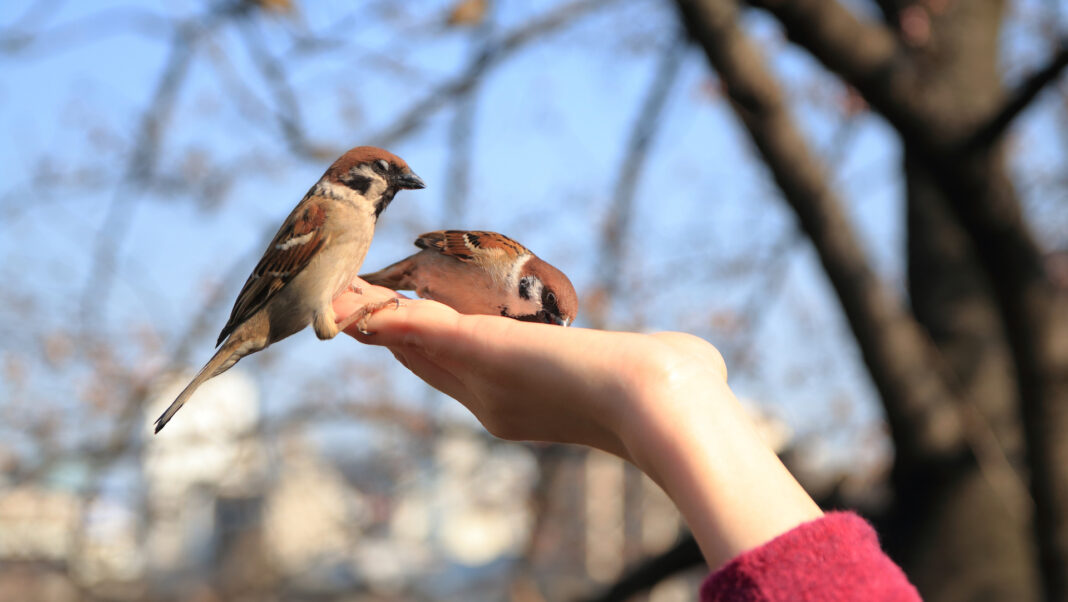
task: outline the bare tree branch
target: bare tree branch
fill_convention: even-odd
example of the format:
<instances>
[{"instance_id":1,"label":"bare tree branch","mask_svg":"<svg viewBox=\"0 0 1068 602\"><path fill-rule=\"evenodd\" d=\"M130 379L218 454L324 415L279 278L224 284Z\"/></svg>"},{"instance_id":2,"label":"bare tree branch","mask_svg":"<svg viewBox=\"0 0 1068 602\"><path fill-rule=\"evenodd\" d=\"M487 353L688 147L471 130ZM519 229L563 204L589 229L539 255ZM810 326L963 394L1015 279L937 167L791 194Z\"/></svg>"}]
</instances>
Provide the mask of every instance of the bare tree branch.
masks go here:
<instances>
[{"instance_id":1,"label":"bare tree branch","mask_svg":"<svg viewBox=\"0 0 1068 602\"><path fill-rule=\"evenodd\" d=\"M783 98L770 75L764 71L754 50L745 48L745 42L735 41L708 53L718 57L714 63L732 99L736 90L742 89L746 104L738 112L813 242L841 299L885 404L934 404L926 413L916 408L886 408L893 427L894 414L906 413L898 427L912 430L938 428L937 423L922 424L922 420L944 419L941 413L952 411L952 399L960 399L961 388L950 368L942 359L927 334L902 307L882 308L870 301L890 295L875 280L870 267L866 266L858 247L849 253L857 265L850 266L834 255L858 244L832 240L851 229L844 221L844 216L831 217L841 212L840 203L824 179L825 170L807 150L789 115ZM969 407L953 418L959 429L955 434L964 437L983 473L1008 509L1015 515L1026 515L1030 500L983 417L966 403ZM890 397L879 381L888 378L917 378L910 390ZM905 339L893 344L906 345L914 349L905 356L894 357L901 349L878 349L889 342L890 329ZM745 36L740 30L729 31L717 25L716 39L731 40ZM807 221L841 223L836 227L814 231ZM899 432L895 427L894 434L900 455L909 458L908 443L897 440ZM873 366L872 361L890 362L897 366ZM876 335L873 341L863 331ZM923 366L914 363L920 358Z\"/></svg>"},{"instance_id":2,"label":"bare tree branch","mask_svg":"<svg viewBox=\"0 0 1068 602\"><path fill-rule=\"evenodd\" d=\"M973 240L982 263L990 277L1008 335L1017 369L1032 493L1035 505L1034 530L1038 541L1046 593L1051 599L1068 600L1068 470L1068 439L1063 434L1068 431L1068 344L1064 343L1068 327L1068 293L1056 289L1046 269L1042 255L1023 216L997 146L976 150L956 160L936 160L932 171L947 194L952 209Z\"/></svg>"},{"instance_id":3,"label":"bare tree branch","mask_svg":"<svg viewBox=\"0 0 1068 602\"><path fill-rule=\"evenodd\" d=\"M463 224L466 213L467 203L470 193L471 170L473 162L473 131L476 113L477 84L457 97L449 129L449 151L444 204L444 218L456 224Z\"/></svg>"},{"instance_id":4,"label":"bare tree branch","mask_svg":"<svg viewBox=\"0 0 1068 602\"><path fill-rule=\"evenodd\" d=\"M658 583L680 572L699 565L703 565L703 557L692 534L688 532L682 534L678 542L666 551L644 560L639 564L624 571L624 576L602 592L592 597L588 598L588 602L623 602L635 595L649 589Z\"/></svg>"},{"instance_id":5,"label":"bare tree branch","mask_svg":"<svg viewBox=\"0 0 1068 602\"><path fill-rule=\"evenodd\" d=\"M569 446L554 444L539 445L532 450L538 465L537 480L532 489L529 504L532 520L528 538L512 570L513 589L526 580L534 581L529 576L530 570L534 565L536 551L543 545L544 536L551 519L553 489L567 461L586 458L584 452ZM524 585L537 590L537 585L531 582Z\"/></svg>"},{"instance_id":6,"label":"bare tree branch","mask_svg":"<svg viewBox=\"0 0 1068 602\"><path fill-rule=\"evenodd\" d=\"M159 368L144 374L129 374L125 387L114 386L114 394L126 393L116 416L110 420L109 432L103 441L94 441L92 445L70 449L60 449L42 458L30 468L7 474L13 483L25 483L39 480L58 464L71 458L76 458L87 463L87 470L97 473L126 455L139 450L143 442L144 431L137 430L144 406L159 379L177 367L185 366L192 351L192 344L199 339L210 326L211 319L218 314L221 306L228 301L229 288L221 286L215 289L187 327L182 330L167 361L161 363ZM219 280L223 282L234 282L241 278L258 254L256 250L247 254L233 263ZM268 237L273 231L273 227L263 235Z\"/></svg>"},{"instance_id":7,"label":"bare tree branch","mask_svg":"<svg viewBox=\"0 0 1068 602\"><path fill-rule=\"evenodd\" d=\"M495 39L490 36L466 65L454 76L438 84L386 126L377 132L367 135L368 144L389 147L418 130L439 111L469 95L484 75L493 68L533 42L563 30L585 15L615 3L620 0L575 0L556 8ZM296 112L287 111L286 107L300 108L298 100L290 88L278 59L270 56L246 29L246 40L261 71L267 79L279 109L273 112L289 149L294 156L306 159L320 160L340 154L345 149L309 143ZM304 50L318 46L306 40L299 45ZM378 56L383 60L391 57Z\"/></svg>"},{"instance_id":8,"label":"bare tree branch","mask_svg":"<svg viewBox=\"0 0 1068 602\"><path fill-rule=\"evenodd\" d=\"M962 428L952 403L955 396L931 363L932 350L918 326L875 275L836 194L825 179L825 168L814 158L794 122L780 88L768 72L754 44L736 24L737 9L732 0L679 0L678 4L686 24L722 80L731 101L816 250L841 303L883 401L901 462L909 462L956 454L963 442Z\"/></svg>"},{"instance_id":9,"label":"bare tree branch","mask_svg":"<svg viewBox=\"0 0 1068 602\"><path fill-rule=\"evenodd\" d=\"M32 27L36 27L35 21L43 20L50 16L55 14L62 5L62 0L36 0L26 7L22 14L14 19L10 29L28 29Z\"/></svg>"},{"instance_id":10,"label":"bare tree branch","mask_svg":"<svg viewBox=\"0 0 1068 602\"><path fill-rule=\"evenodd\" d=\"M882 14L884 22L890 25L896 23L899 18L899 3L895 0L874 0Z\"/></svg>"},{"instance_id":11,"label":"bare tree branch","mask_svg":"<svg viewBox=\"0 0 1068 602\"><path fill-rule=\"evenodd\" d=\"M250 19L240 21L240 30L250 54L264 78L274 98L276 106L273 112L283 137L294 155L329 161L339 154L327 145L313 145L307 139L301 115L301 105L297 95L289 84L285 69L281 62L270 54L264 46L261 39L257 21Z\"/></svg>"},{"instance_id":12,"label":"bare tree branch","mask_svg":"<svg viewBox=\"0 0 1068 602\"><path fill-rule=\"evenodd\" d=\"M915 73L909 58L904 52L896 35L886 25L863 21L836 0L799 0L786 2L778 0L748 0L750 5L768 10L782 23L790 39L810 52L830 70L842 76L845 81L859 90L870 103L900 129L922 132L926 126L916 116L923 113L924 96L916 93Z\"/></svg>"},{"instance_id":13,"label":"bare tree branch","mask_svg":"<svg viewBox=\"0 0 1068 602\"><path fill-rule=\"evenodd\" d=\"M794 253L803 243L804 239L801 232L795 229L783 236L773 244L761 266L755 269L756 281L741 308L739 322L744 325L743 340L740 345L727 348L725 356L732 370L751 370L755 367L753 359L761 323L772 305L781 298L788 280L787 275Z\"/></svg>"},{"instance_id":14,"label":"bare tree branch","mask_svg":"<svg viewBox=\"0 0 1068 602\"><path fill-rule=\"evenodd\" d=\"M889 27L861 21L837 0L747 0L750 5L769 11L783 24L790 39L806 50L862 93L868 102L894 125L910 145L935 149L946 147L939 138L961 140L960 148L966 151L993 143L1009 125L1049 83L1055 80L1068 62L1068 40L1062 40L1059 49L1050 58L1048 64L1034 73L1001 105L995 108L989 117L977 124L963 124L946 118L933 108L933 103L917 92L914 67ZM967 126L966 132L955 128L962 125Z\"/></svg>"},{"instance_id":15,"label":"bare tree branch","mask_svg":"<svg viewBox=\"0 0 1068 602\"><path fill-rule=\"evenodd\" d=\"M421 127L431 116L454 99L470 90L485 73L531 42L556 32L572 24L579 18L593 11L611 5L619 0L576 0L551 11L506 34L494 43L490 44L463 68L459 74L435 87L420 100L416 102L390 125L371 138L373 144L387 147Z\"/></svg>"},{"instance_id":16,"label":"bare tree branch","mask_svg":"<svg viewBox=\"0 0 1068 602\"><path fill-rule=\"evenodd\" d=\"M136 182L144 180L153 168L159 150L161 131L173 108L176 95L189 67L193 53L188 33L184 31L175 36L170 53L152 98L142 117L139 133L131 153L125 174L121 183L117 186L97 236L90 273L83 292L81 305L82 329L85 333L99 314L99 308L106 306L114 270L115 256L132 218L134 202L141 191L136 190Z\"/></svg>"},{"instance_id":17,"label":"bare tree branch","mask_svg":"<svg viewBox=\"0 0 1068 602\"><path fill-rule=\"evenodd\" d=\"M171 20L155 12L133 7L115 7L81 18L76 21L41 31L25 31L27 18L19 19L18 23L0 31L0 52L12 55L30 56L36 58L69 50L91 42L121 34L132 33L156 39L173 33Z\"/></svg>"},{"instance_id":18,"label":"bare tree branch","mask_svg":"<svg viewBox=\"0 0 1068 602\"><path fill-rule=\"evenodd\" d=\"M1038 541L1046 593L1051 599L1068 600L1068 470L1068 439L1062 436L1068 429L1068 346L1061 342L1068 332L1068 295L1056 291L1044 269L1040 252L1025 221L995 139L987 146L962 146L974 135L976 124L991 123L938 103L937 95L912 93L912 68L904 54L885 41L889 33L861 23L835 0L799 0L795 2L755 0L750 3L768 9L781 21L790 37L858 89L875 109L882 113L901 134L907 150L926 160L954 213L971 238L993 286L1002 319L1006 325L1017 370L1031 473L1031 489L1035 504L1034 529ZM987 32L997 32L989 20L1000 18L995 10L985 12ZM713 38L700 39L707 49L715 46ZM745 97L732 96L743 108ZM705 16L706 27L716 22Z\"/></svg>"},{"instance_id":19,"label":"bare tree branch","mask_svg":"<svg viewBox=\"0 0 1068 602\"><path fill-rule=\"evenodd\" d=\"M607 303L618 297L629 245L628 237L637 187L656 133L662 122L661 116L686 54L688 46L683 38L670 41L663 51L632 127L614 189L612 200L602 232L597 271L601 279L597 296L607 302L589 315L593 328L605 328L610 320L611 308Z\"/></svg>"},{"instance_id":20,"label":"bare tree branch","mask_svg":"<svg viewBox=\"0 0 1068 602\"><path fill-rule=\"evenodd\" d=\"M132 218L136 200L140 193L137 184L148 180L155 169L164 129L173 111L177 96L193 58L198 38L217 27L226 18L242 14L239 10L225 3L214 8L206 15L189 20L176 29L170 45L170 52L150 101L142 114L136 140L130 152L128 163L122 180L116 188L97 237L90 273L83 292L81 304L81 320L83 332L88 332L88 326L98 316L100 307L106 306L117 252Z\"/></svg>"},{"instance_id":21,"label":"bare tree branch","mask_svg":"<svg viewBox=\"0 0 1068 602\"><path fill-rule=\"evenodd\" d=\"M445 218L459 224L463 223L466 212L466 205L470 192L470 177L472 164L473 140L478 92L477 82L458 97L449 129L450 150L448 159L447 176L448 185L445 189ZM493 23L492 14L485 14L469 40L472 56L476 57L484 54L491 48ZM491 7L487 12L492 13Z\"/></svg>"},{"instance_id":22,"label":"bare tree branch","mask_svg":"<svg viewBox=\"0 0 1068 602\"><path fill-rule=\"evenodd\" d=\"M991 145L1004 133L1019 114L1023 112L1044 89L1058 79L1065 66L1068 66L1068 38L1061 41L1059 48L1049 59L1048 63L1025 79L985 124L979 126L973 135L965 144L965 151Z\"/></svg>"},{"instance_id":23,"label":"bare tree branch","mask_svg":"<svg viewBox=\"0 0 1068 602\"><path fill-rule=\"evenodd\" d=\"M239 70L232 60L227 49L220 46L213 40L209 39L204 42L204 54L209 59L209 63L215 70L217 79L224 88L223 95L236 106L237 112L244 117L249 123L259 127L265 122L279 117L264 100L260 99L257 93L251 89L239 72ZM290 145L290 151L294 146Z\"/></svg>"}]
</instances>

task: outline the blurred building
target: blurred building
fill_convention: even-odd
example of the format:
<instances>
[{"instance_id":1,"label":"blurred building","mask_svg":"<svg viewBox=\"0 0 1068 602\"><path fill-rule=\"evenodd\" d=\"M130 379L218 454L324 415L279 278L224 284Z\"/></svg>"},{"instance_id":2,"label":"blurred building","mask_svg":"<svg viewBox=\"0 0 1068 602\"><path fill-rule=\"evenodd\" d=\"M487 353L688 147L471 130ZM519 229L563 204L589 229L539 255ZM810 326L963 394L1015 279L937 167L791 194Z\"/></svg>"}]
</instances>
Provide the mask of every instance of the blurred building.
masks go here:
<instances>
[{"instance_id":1,"label":"blurred building","mask_svg":"<svg viewBox=\"0 0 1068 602\"><path fill-rule=\"evenodd\" d=\"M259 401L254 383L239 371L230 371L207 383L162 433L146 441L142 461L146 492L145 542L146 575L162 593L183 596L193 575L214 575L213 584L218 591L245 592L279 587L303 596L365 591L383 594L434 597L443 589L460 592L489 578L499 590L502 569L525 549L531 521L528 499L538 469L530 452L521 446L496 444L474 429L461 429L438 436L432 441L427 461L417 462L403 478L386 467L391 461L372 449L362 454L330 460L314 444L314 428L301 423L261 438ZM145 413L146 426L175 397L186 380L177 378ZM405 457L411 451L392 450Z\"/></svg>"},{"instance_id":2,"label":"blurred building","mask_svg":"<svg viewBox=\"0 0 1068 602\"><path fill-rule=\"evenodd\" d=\"M411 432L378 445L341 445L334 455L324 455L316 423L300 420L267 429L256 384L241 370L231 370L206 384L160 435L149 435L152 422L186 383L184 376L162 386L144 412L145 439L134 464L109 477L127 496L98 493L85 498L74 485L68 490L35 486L0 489L0 600L79 600L87 593L113 600L259 599L266 596L332 599L497 599L510 588L533 586L551 599L582 596L594 582L609 583L635 558L671 546L680 524L671 502L652 483L614 457L502 442L489 437L474 423L457 422L414 444ZM390 425L369 426L351 418L339 428L362 438L380 436ZM546 479L541 454L548 451L567 460ZM673 600L693 588L668 585L654 600ZM80 474L92 472L78 467L63 470Z\"/></svg>"},{"instance_id":3,"label":"blurred building","mask_svg":"<svg viewBox=\"0 0 1068 602\"><path fill-rule=\"evenodd\" d=\"M129 509L108 500L99 499L87 506L80 497L70 491L33 485L27 485L0 491L0 602L43 600L58 602L81 599L80 589L87 587L111 592L123 597L136 593L143 568L137 538L137 518Z\"/></svg>"},{"instance_id":4,"label":"blurred building","mask_svg":"<svg viewBox=\"0 0 1068 602\"><path fill-rule=\"evenodd\" d=\"M260 414L259 393L253 380L240 369L233 369L207 382L199 389L195 398L158 434L147 438L141 460L145 492L145 525L144 544L148 578L163 591L182 593L191 581L190 576L213 575L217 583L233 573L249 572L248 568L230 566L227 552L249 545L248 538L255 537L259 528L263 492L269 477L266 451L258 433ZM192 374L177 377L167 386L162 387L144 414L146 432L151 432L152 422L174 399ZM244 589L252 584L242 583L236 586Z\"/></svg>"},{"instance_id":5,"label":"blurred building","mask_svg":"<svg viewBox=\"0 0 1068 602\"><path fill-rule=\"evenodd\" d=\"M5 491L0 496L0 560L7 562L23 560L41 560L51 563L66 564L73 555L76 546L75 535L81 518L81 510L78 498L67 492L49 490L35 485L26 485Z\"/></svg>"}]
</instances>

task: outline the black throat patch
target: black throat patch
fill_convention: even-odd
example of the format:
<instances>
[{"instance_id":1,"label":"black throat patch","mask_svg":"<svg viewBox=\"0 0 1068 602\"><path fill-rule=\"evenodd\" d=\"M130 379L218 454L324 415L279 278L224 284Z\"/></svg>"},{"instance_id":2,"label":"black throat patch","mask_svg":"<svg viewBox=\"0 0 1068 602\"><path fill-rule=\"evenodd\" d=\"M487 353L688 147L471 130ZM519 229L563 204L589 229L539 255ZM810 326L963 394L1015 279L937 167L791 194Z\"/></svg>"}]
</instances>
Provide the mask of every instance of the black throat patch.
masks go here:
<instances>
[{"instance_id":1,"label":"black throat patch","mask_svg":"<svg viewBox=\"0 0 1068 602\"><path fill-rule=\"evenodd\" d=\"M392 188L388 188L374 204L374 215L376 222L380 215L392 201L397 191Z\"/></svg>"}]
</instances>

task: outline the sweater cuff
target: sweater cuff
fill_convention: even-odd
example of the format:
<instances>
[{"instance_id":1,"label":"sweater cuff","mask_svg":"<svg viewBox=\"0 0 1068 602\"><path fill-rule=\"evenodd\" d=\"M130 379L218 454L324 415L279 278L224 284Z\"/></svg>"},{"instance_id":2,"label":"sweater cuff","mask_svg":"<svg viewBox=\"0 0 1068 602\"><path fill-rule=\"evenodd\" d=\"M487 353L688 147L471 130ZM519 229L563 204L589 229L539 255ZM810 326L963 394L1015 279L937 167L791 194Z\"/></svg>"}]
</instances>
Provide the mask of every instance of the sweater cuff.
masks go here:
<instances>
[{"instance_id":1,"label":"sweater cuff","mask_svg":"<svg viewBox=\"0 0 1068 602\"><path fill-rule=\"evenodd\" d=\"M755 549L744 552L707 578L701 589L701 602L725 601L854 600L919 601L920 597L899 567L890 560L881 549L874 529L864 520L852 512L831 512L818 519L802 524Z\"/></svg>"}]
</instances>

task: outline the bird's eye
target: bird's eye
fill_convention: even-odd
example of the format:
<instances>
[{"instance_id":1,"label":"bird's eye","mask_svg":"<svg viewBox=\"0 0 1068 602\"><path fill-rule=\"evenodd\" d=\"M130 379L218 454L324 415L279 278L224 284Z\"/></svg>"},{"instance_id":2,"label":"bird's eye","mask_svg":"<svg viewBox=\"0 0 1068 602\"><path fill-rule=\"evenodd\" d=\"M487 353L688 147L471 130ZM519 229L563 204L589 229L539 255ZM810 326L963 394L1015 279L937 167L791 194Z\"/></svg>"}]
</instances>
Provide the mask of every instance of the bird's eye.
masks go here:
<instances>
[{"instance_id":1,"label":"bird's eye","mask_svg":"<svg viewBox=\"0 0 1068 602\"><path fill-rule=\"evenodd\" d=\"M380 159L375 162L378 168L385 172L389 172L390 163L384 159Z\"/></svg>"},{"instance_id":2,"label":"bird's eye","mask_svg":"<svg viewBox=\"0 0 1068 602\"><path fill-rule=\"evenodd\" d=\"M556 302L556 297L554 293L550 292L546 295L546 299L549 304L555 304Z\"/></svg>"}]
</instances>

